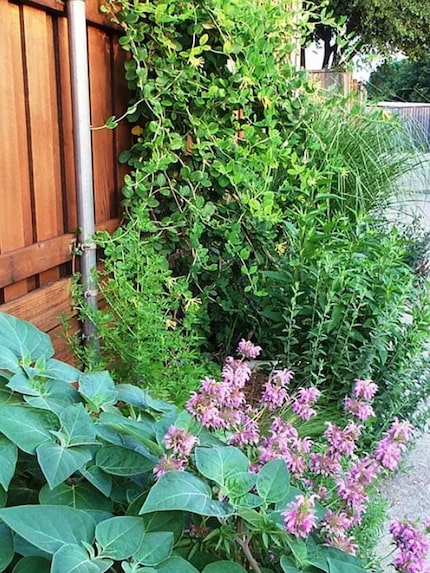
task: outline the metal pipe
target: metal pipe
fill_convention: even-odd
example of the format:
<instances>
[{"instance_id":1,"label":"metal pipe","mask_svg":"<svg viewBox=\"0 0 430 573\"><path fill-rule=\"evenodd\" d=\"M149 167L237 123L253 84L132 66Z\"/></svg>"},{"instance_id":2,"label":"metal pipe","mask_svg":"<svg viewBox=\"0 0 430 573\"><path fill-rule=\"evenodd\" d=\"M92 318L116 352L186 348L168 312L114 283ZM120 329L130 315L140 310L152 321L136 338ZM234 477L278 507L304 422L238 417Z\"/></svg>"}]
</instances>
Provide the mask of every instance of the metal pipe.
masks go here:
<instances>
[{"instance_id":1,"label":"metal pipe","mask_svg":"<svg viewBox=\"0 0 430 573\"><path fill-rule=\"evenodd\" d=\"M78 236L80 257L80 268L86 306L91 310L97 310L97 286L95 274L96 268L96 246L94 242L95 225L92 152L90 120L90 98L87 37L86 18L86 5L85 0L68 0L67 5L72 101L77 201L78 221L79 232ZM86 318L83 325L83 336L86 345L97 348L97 337L95 325L90 319Z\"/></svg>"}]
</instances>

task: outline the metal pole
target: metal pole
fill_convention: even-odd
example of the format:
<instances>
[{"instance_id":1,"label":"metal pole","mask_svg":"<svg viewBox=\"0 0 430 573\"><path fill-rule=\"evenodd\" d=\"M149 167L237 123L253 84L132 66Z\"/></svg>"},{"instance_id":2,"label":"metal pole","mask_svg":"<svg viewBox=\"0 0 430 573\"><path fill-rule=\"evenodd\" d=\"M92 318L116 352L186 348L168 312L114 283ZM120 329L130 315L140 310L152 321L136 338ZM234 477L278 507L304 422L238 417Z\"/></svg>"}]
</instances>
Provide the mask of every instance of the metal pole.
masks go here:
<instances>
[{"instance_id":1,"label":"metal pole","mask_svg":"<svg viewBox=\"0 0 430 573\"><path fill-rule=\"evenodd\" d=\"M85 305L91 309L97 310L97 286L95 277L96 263L96 246L93 239L95 231L94 196L93 184L92 149L90 122L90 101L88 55L85 0L68 0L67 5L71 79L76 181L79 241L81 279L84 289ZM97 347L96 329L92 321L86 317L83 326L84 341L88 345Z\"/></svg>"}]
</instances>

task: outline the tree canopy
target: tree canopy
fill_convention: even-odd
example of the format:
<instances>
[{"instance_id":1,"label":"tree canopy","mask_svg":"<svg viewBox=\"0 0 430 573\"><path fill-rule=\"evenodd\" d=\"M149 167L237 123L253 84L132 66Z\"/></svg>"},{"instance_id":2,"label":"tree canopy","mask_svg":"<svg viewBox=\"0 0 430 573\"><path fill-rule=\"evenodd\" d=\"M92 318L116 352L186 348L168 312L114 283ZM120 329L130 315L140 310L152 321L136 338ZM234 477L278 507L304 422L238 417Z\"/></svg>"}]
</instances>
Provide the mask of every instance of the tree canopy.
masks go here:
<instances>
[{"instance_id":1,"label":"tree canopy","mask_svg":"<svg viewBox=\"0 0 430 573\"><path fill-rule=\"evenodd\" d=\"M385 63L378 67L370 76L367 87L369 97L380 100L402 101L413 102L430 102L430 59L414 61L409 59L392 60Z\"/></svg>"},{"instance_id":2,"label":"tree canopy","mask_svg":"<svg viewBox=\"0 0 430 573\"><path fill-rule=\"evenodd\" d=\"M400 51L412 59L418 59L426 54L430 48L430 0L363 0L328 0L328 5L321 0L317 0L316 4L327 6L328 11L338 20L345 18L345 28L349 46L354 48L353 52L368 53L377 53L387 56ZM315 28L314 39L323 41L325 48L324 67L337 64L341 61L338 40L335 29L323 24L317 24Z\"/></svg>"}]
</instances>

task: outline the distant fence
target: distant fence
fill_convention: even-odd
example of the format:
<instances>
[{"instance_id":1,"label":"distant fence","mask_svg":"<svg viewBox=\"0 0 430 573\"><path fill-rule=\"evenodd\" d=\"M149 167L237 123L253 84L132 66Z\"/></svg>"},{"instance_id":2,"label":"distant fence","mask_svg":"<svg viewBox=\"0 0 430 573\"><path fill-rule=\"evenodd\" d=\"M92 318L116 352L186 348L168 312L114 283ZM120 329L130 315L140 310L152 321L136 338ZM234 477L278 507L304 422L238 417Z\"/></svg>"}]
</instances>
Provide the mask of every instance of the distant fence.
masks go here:
<instances>
[{"instance_id":1,"label":"distant fence","mask_svg":"<svg viewBox=\"0 0 430 573\"><path fill-rule=\"evenodd\" d=\"M312 70L308 72L308 77L313 81L318 84L325 90L332 90L345 96L349 95L351 92L355 92L359 90L359 84L353 77L352 72L348 71L344 72L340 72L331 70Z\"/></svg>"},{"instance_id":2,"label":"distant fence","mask_svg":"<svg viewBox=\"0 0 430 573\"><path fill-rule=\"evenodd\" d=\"M410 130L413 138L417 144L421 144L425 143L429 146L430 142L430 104L424 103L402 102L381 102L377 105L390 113L397 114L406 124Z\"/></svg>"},{"instance_id":3,"label":"distant fence","mask_svg":"<svg viewBox=\"0 0 430 573\"><path fill-rule=\"evenodd\" d=\"M74 265L73 246L77 228L77 219L67 21L64 2L57 0L0 0L0 18L3 24L0 39L0 107L2 114L0 125L0 171L1 175L0 210L0 310L31 321L52 336L59 357L68 360L71 354L60 335L61 329L59 317L63 313L72 314L69 290ZM98 0L86 0L91 100L91 121L93 126L102 126L109 116L122 114L126 108L128 96L123 71L124 56L117 44L118 31L98 12ZM113 230L119 223L119 190L122 184L123 168L117 162L118 153L129 145L129 130L126 124L115 130L95 130L92 135L96 224L99 229Z\"/></svg>"}]
</instances>

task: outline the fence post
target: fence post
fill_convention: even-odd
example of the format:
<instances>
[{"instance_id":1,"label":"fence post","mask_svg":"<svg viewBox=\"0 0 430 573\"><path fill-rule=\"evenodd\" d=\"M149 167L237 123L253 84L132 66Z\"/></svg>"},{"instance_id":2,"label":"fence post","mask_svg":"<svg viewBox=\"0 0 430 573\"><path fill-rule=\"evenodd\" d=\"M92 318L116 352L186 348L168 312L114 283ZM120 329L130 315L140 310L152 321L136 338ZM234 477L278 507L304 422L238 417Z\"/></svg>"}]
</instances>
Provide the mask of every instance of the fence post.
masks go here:
<instances>
[{"instance_id":1,"label":"fence post","mask_svg":"<svg viewBox=\"0 0 430 573\"><path fill-rule=\"evenodd\" d=\"M97 309L97 287L95 275L96 267L96 246L94 242L95 222L91 133L90 120L90 101L86 15L86 0L67 0L70 61L75 160L77 204L79 233L78 237L79 243L81 280L84 288L85 305L92 309ZM96 329L94 324L90 319L86 318L83 325L83 335L85 344L97 350L98 345Z\"/></svg>"}]
</instances>

